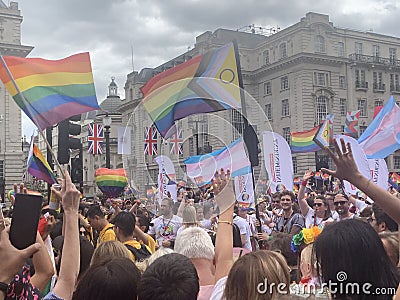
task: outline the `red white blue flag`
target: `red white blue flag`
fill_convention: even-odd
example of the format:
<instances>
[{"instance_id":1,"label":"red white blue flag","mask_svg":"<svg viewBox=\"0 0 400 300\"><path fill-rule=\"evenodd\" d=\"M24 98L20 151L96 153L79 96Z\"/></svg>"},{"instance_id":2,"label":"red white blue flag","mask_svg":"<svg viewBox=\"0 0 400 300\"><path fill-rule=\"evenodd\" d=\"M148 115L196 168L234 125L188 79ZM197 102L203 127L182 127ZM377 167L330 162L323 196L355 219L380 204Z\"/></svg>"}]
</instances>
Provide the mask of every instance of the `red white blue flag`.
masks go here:
<instances>
[{"instance_id":1,"label":"red white blue flag","mask_svg":"<svg viewBox=\"0 0 400 300\"><path fill-rule=\"evenodd\" d=\"M98 154L103 154L102 144L104 140L103 129L103 125L101 124L91 123L89 124L88 125L88 141L89 145L88 149L88 153L91 153L95 155Z\"/></svg>"},{"instance_id":2,"label":"red white blue flag","mask_svg":"<svg viewBox=\"0 0 400 300\"><path fill-rule=\"evenodd\" d=\"M179 155L183 155L183 148L182 150L183 144L182 129L178 128L177 129L174 135L169 139L170 151L170 153L173 154Z\"/></svg>"},{"instance_id":3,"label":"red white blue flag","mask_svg":"<svg viewBox=\"0 0 400 300\"><path fill-rule=\"evenodd\" d=\"M144 155L157 155L157 131L154 125L153 126L144 128Z\"/></svg>"}]
</instances>

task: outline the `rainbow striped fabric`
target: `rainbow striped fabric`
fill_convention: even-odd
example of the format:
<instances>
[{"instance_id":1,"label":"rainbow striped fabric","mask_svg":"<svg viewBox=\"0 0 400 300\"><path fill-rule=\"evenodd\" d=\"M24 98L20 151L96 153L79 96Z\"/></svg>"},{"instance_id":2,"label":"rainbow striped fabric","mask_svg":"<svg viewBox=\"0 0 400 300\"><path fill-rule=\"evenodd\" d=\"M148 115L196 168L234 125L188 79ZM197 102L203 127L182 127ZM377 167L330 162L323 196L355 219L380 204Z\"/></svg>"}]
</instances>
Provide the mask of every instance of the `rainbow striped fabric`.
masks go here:
<instances>
[{"instance_id":1,"label":"rainbow striped fabric","mask_svg":"<svg viewBox=\"0 0 400 300\"><path fill-rule=\"evenodd\" d=\"M123 168L117 169L100 168L95 171L95 180L97 185L102 192L108 197L117 197L121 195L128 184L128 181L126 172Z\"/></svg>"},{"instance_id":2,"label":"rainbow striped fabric","mask_svg":"<svg viewBox=\"0 0 400 300\"><path fill-rule=\"evenodd\" d=\"M292 153L301 153L314 152L320 150L320 148L313 140L320 126L317 126L312 129L307 131L301 132L291 132L291 143L290 147Z\"/></svg>"},{"instance_id":3,"label":"rainbow striped fabric","mask_svg":"<svg viewBox=\"0 0 400 300\"><path fill-rule=\"evenodd\" d=\"M36 125L40 130L44 129L72 116L93 110L99 109L96 96L90 60L89 53L82 53L58 60L47 60L39 58L25 58L9 56L3 57L6 67L2 62L0 72L0 78L17 104ZM14 84L14 81L23 96L18 91Z\"/></svg>"},{"instance_id":4,"label":"rainbow striped fabric","mask_svg":"<svg viewBox=\"0 0 400 300\"><path fill-rule=\"evenodd\" d=\"M55 176L46 159L43 155L39 148L33 143L33 136L32 138L30 147L30 151L28 157L27 169L28 173L37 178L45 181L50 184L56 183L57 181Z\"/></svg>"},{"instance_id":5,"label":"rainbow striped fabric","mask_svg":"<svg viewBox=\"0 0 400 300\"><path fill-rule=\"evenodd\" d=\"M141 89L144 96L143 104L161 135L165 138L172 136L175 132L173 126L175 121L193 114L213 112L234 108L241 108L241 92L239 87L241 84L241 76L237 50L234 41L230 43L189 60L177 66L163 72L157 75L147 82Z\"/></svg>"}]
</instances>

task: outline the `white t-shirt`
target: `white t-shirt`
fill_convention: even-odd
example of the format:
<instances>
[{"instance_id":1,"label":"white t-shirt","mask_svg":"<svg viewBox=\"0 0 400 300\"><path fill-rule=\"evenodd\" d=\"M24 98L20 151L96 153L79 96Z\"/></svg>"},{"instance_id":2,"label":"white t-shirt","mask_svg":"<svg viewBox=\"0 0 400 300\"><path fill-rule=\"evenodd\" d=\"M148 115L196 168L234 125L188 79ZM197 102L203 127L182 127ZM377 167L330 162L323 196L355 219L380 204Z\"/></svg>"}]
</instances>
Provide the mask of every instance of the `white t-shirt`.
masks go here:
<instances>
[{"instance_id":1,"label":"white t-shirt","mask_svg":"<svg viewBox=\"0 0 400 300\"><path fill-rule=\"evenodd\" d=\"M225 276L218 280L214 287L213 291L211 295L210 300L220 300L224 299L223 296L227 279L227 276Z\"/></svg>"},{"instance_id":2,"label":"white t-shirt","mask_svg":"<svg viewBox=\"0 0 400 300\"><path fill-rule=\"evenodd\" d=\"M243 248L247 249L251 251L252 251L251 241L250 238L252 235L252 234L249 223L244 219L238 216L235 216L233 219L233 223L237 225L239 228L241 236L242 235L246 234L246 242L243 246Z\"/></svg>"},{"instance_id":3,"label":"white t-shirt","mask_svg":"<svg viewBox=\"0 0 400 300\"><path fill-rule=\"evenodd\" d=\"M309 207L308 211L305 217L305 224L306 228L310 228L314 226L314 225L318 226L322 225L323 219L315 216L316 218L315 225L314 222L314 217L315 213L313 209Z\"/></svg>"},{"instance_id":4,"label":"white t-shirt","mask_svg":"<svg viewBox=\"0 0 400 300\"><path fill-rule=\"evenodd\" d=\"M162 241L167 240L175 240L177 235L178 230L182 225L183 219L175 215L170 219L164 218L164 216L161 216L156 218L152 220L153 225L149 229L148 234L153 235L154 235L157 241L160 246L162 245Z\"/></svg>"}]
</instances>

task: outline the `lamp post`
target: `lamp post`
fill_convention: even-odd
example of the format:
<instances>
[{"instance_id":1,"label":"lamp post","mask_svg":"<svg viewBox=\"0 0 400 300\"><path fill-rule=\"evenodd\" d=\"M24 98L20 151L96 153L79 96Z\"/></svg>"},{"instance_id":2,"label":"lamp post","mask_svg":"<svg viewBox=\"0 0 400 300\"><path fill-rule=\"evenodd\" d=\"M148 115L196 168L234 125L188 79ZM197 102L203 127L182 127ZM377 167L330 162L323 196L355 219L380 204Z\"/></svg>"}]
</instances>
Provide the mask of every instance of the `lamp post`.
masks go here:
<instances>
[{"instance_id":1,"label":"lamp post","mask_svg":"<svg viewBox=\"0 0 400 300\"><path fill-rule=\"evenodd\" d=\"M107 113L103 118L103 125L105 129L105 133L106 147L106 168L110 169L110 139L109 141L110 135L110 128L112 120L110 116Z\"/></svg>"}]
</instances>

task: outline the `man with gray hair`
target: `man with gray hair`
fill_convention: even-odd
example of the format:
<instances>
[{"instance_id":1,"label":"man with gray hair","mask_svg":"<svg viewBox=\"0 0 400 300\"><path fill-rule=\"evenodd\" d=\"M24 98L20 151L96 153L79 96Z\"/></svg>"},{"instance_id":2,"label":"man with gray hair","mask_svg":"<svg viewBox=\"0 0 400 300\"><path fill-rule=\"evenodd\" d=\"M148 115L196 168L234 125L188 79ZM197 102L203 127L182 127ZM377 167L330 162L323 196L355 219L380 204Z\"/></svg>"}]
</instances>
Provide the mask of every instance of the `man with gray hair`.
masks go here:
<instances>
[{"instance_id":1,"label":"man with gray hair","mask_svg":"<svg viewBox=\"0 0 400 300\"><path fill-rule=\"evenodd\" d=\"M214 257L214 246L210 237L205 230L199 227L190 227L181 231L175 241L174 251L187 257L191 260L195 267L199 278L200 289L197 300L209 299L213 290L215 281L214 274L215 274Z\"/></svg>"}]
</instances>

